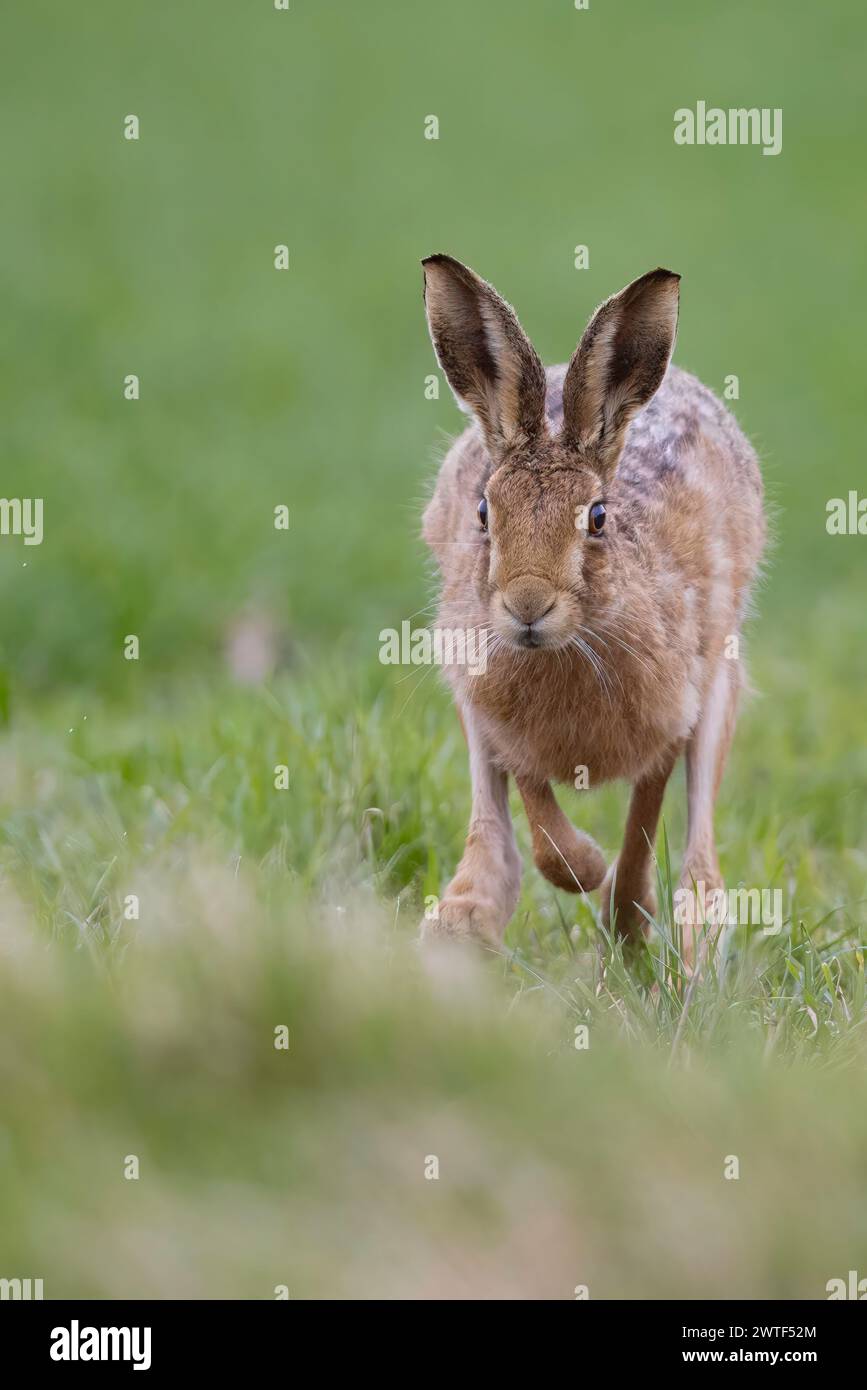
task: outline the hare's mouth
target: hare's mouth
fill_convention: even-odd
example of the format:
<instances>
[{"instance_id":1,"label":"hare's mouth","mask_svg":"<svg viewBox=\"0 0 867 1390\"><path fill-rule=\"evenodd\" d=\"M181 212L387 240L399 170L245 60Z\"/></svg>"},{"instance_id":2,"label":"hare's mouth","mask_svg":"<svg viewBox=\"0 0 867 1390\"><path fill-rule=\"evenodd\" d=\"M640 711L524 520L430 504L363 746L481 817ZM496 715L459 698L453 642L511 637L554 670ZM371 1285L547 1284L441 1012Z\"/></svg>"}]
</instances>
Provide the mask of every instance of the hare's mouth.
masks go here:
<instances>
[{"instance_id":1,"label":"hare's mouth","mask_svg":"<svg viewBox=\"0 0 867 1390\"><path fill-rule=\"evenodd\" d=\"M525 602L513 605L504 595L500 599L501 605L496 624L499 634L508 645L519 650L552 650L565 644L566 636L563 627L564 616L555 593L552 598L533 603Z\"/></svg>"},{"instance_id":2,"label":"hare's mouth","mask_svg":"<svg viewBox=\"0 0 867 1390\"><path fill-rule=\"evenodd\" d=\"M568 645L568 641L561 633L536 629L535 625L525 625L520 628L511 627L508 631L500 630L500 636L506 645L521 651L552 651Z\"/></svg>"}]
</instances>

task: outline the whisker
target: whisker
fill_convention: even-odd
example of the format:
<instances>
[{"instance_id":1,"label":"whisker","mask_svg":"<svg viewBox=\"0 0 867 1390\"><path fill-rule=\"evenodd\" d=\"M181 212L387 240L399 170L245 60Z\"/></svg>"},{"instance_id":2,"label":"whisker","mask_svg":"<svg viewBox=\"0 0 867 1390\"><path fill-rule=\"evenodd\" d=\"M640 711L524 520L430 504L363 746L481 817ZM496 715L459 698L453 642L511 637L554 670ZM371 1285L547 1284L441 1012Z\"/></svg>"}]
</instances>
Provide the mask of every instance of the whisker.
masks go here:
<instances>
[{"instance_id":1,"label":"whisker","mask_svg":"<svg viewBox=\"0 0 867 1390\"><path fill-rule=\"evenodd\" d=\"M421 678L413 688L397 715L396 718L400 718L407 707L410 701L424 682L435 668L432 663L425 671Z\"/></svg>"},{"instance_id":2,"label":"whisker","mask_svg":"<svg viewBox=\"0 0 867 1390\"><path fill-rule=\"evenodd\" d=\"M612 620L607 621L599 620L597 625L609 635L614 636L624 633L635 642L640 649L650 656L654 656L656 652L643 641L640 634L636 632L620 619L616 619L616 627L612 625Z\"/></svg>"},{"instance_id":3,"label":"whisker","mask_svg":"<svg viewBox=\"0 0 867 1390\"><path fill-rule=\"evenodd\" d=\"M642 657L636 650L623 640L618 634L607 628L603 627L603 632L622 648L633 656L638 663L651 675L655 674L651 665L646 661ZM591 634L597 636L600 641L604 641L600 634L584 627L582 630L591 632Z\"/></svg>"},{"instance_id":4,"label":"whisker","mask_svg":"<svg viewBox=\"0 0 867 1390\"><path fill-rule=\"evenodd\" d=\"M610 653L610 649L607 644L601 636L593 630L584 626L579 624L582 630L592 637L596 637L606 648ZM620 675L614 668L610 674L613 674L620 688L621 692L625 698L626 693Z\"/></svg>"},{"instance_id":5,"label":"whisker","mask_svg":"<svg viewBox=\"0 0 867 1390\"><path fill-rule=\"evenodd\" d=\"M600 662L598 654L578 635L573 633L569 637L569 643L584 656L594 673L602 691L606 696L610 706L612 702L610 687Z\"/></svg>"}]
</instances>

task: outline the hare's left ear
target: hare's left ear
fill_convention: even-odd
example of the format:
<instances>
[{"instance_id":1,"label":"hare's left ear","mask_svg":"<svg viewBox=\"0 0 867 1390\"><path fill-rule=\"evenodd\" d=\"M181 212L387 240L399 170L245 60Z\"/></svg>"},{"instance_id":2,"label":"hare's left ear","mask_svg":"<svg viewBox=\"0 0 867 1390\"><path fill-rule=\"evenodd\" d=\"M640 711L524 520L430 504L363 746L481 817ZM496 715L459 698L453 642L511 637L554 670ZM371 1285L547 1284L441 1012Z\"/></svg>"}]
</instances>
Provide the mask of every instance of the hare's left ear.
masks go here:
<instances>
[{"instance_id":1,"label":"hare's left ear","mask_svg":"<svg viewBox=\"0 0 867 1390\"><path fill-rule=\"evenodd\" d=\"M563 441L583 453L591 453L606 470L614 470L619 459L627 426L637 411L649 401L662 382L672 354L677 328L680 275L660 268L640 277L600 306L588 325L567 369L563 390Z\"/></svg>"},{"instance_id":2,"label":"hare's left ear","mask_svg":"<svg viewBox=\"0 0 867 1390\"><path fill-rule=\"evenodd\" d=\"M546 390L545 370L513 311L492 286L454 258L440 254L424 259L425 305L431 338L440 364L459 403L477 417L490 451L532 441L543 427Z\"/></svg>"}]
</instances>

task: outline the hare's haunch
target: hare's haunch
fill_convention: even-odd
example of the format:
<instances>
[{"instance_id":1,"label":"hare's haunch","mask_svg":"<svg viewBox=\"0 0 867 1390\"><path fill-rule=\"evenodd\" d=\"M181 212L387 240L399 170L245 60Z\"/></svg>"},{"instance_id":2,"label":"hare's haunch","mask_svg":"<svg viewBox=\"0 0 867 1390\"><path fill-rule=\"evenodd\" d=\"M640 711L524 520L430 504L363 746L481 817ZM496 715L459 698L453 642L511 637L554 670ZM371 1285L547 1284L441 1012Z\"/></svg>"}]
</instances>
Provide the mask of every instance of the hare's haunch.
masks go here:
<instances>
[{"instance_id":1,"label":"hare's haunch","mask_svg":"<svg viewBox=\"0 0 867 1390\"><path fill-rule=\"evenodd\" d=\"M765 540L762 481L754 452L723 404L693 376L669 365L677 327L680 277L662 268L648 273L605 302L594 314L568 366L545 370L512 310L490 285L453 258L438 254L424 261L426 311L437 359L461 405L474 419L446 456L424 520L424 535L442 574L439 626L486 637L484 663L445 667L469 745L473 809L464 856L424 934L473 937L498 946L518 899L521 869L508 807L507 777L514 776L529 816L535 863L553 883L576 892L602 888L602 912L622 934L636 934L654 911L652 849L666 782L681 751L687 756L688 832L680 886L710 893L722 886L714 842L713 808L736 718L743 668L739 634ZM599 848L561 813L550 786L551 780L593 788L614 777L630 780L633 790L621 853L608 871Z\"/></svg>"}]
</instances>

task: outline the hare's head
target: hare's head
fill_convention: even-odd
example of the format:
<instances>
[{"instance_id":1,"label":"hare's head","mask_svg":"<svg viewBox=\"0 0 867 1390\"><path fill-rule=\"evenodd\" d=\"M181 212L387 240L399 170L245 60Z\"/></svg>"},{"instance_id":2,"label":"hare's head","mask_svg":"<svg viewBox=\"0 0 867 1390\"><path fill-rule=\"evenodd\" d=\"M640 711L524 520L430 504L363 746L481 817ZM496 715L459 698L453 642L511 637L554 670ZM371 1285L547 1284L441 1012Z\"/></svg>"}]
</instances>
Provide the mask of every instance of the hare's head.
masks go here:
<instances>
[{"instance_id":1,"label":"hare's head","mask_svg":"<svg viewBox=\"0 0 867 1390\"><path fill-rule=\"evenodd\" d=\"M469 268L447 256L436 255L424 260L426 308L432 341L441 366L460 405L477 419L491 464L483 495L467 501L477 512L477 528L488 552L487 591L491 625L507 642L523 648L567 646L580 627L583 614L608 604L617 588L618 540L623 544L629 524L610 495L629 420L650 400L665 375L676 335L679 275L660 269L648 273L605 302L594 314L569 364L562 389L562 424L547 397L544 367L508 304Z\"/></svg>"}]
</instances>

